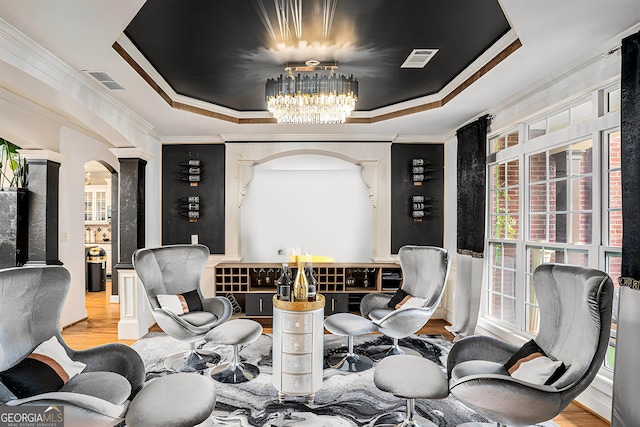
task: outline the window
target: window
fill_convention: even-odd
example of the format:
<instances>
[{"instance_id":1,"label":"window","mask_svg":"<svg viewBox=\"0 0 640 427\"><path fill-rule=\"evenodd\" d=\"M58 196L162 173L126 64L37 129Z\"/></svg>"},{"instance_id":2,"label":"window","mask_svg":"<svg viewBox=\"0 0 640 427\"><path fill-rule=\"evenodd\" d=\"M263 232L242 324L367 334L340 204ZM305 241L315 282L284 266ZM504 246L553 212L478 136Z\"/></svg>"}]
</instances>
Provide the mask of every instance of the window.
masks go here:
<instances>
[{"instance_id":1,"label":"window","mask_svg":"<svg viewBox=\"0 0 640 427\"><path fill-rule=\"evenodd\" d=\"M620 98L619 88L596 90L579 101L554 110L525 125L514 123L520 130L518 141L509 151L509 132L490 136L490 162L487 166L488 187L487 196L487 285L481 322L498 335L507 330L531 336L538 334L540 314L533 284L533 271L542 263L549 262L587 266L607 271L616 284L621 271L622 206L620 155L620 132L617 127L615 111L619 110ZM615 353L615 316L614 312L610 347L605 366L612 367ZM597 112L615 113L601 121Z\"/></svg>"},{"instance_id":2,"label":"window","mask_svg":"<svg viewBox=\"0 0 640 427\"><path fill-rule=\"evenodd\" d=\"M618 130L603 133L606 144L604 154L606 161L606 193L606 214L603 215L606 225L603 229L603 240L608 246L604 246L604 269L612 278L616 291L614 298L610 342L604 366L613 370L614 365L617 323L618 293L618 279L621 275L622 257L621 251L622 241L622 199L621 154L621 134Z\"/></svg>"},{"instance_id":3,"label":"window","mask_svg":"<svg viewBox=\"0 0 640 427\"><path fill-rule=\"evenodd\" d=\"M503 243L490 243L489 248L489 258L488 262L490 270L490 280L488 304L487 311L488 315L515 326L516 312L516 245Z\"/></svg>"},{"instance_id":4,"label":"window","mask_svg":"<svg viewBox=\"0 0 640 427\"><path fill-rule=\"evenodd\" d=\"M519 235L520 221L520 190L519 186L520 174L520 161L516 159L489 166L490 174L489 194L490 204L489 212L491 228L490 232L489 255L489 277L490 283L487 304L487 314L499 320L515 326L516 322L516 245L507 241L517 239Z\"/></svg>"},{"instance_id":5,"label":"window","mask_svg":"<svg viewBox=\"0 0 640 427\"><path fill-rule=\"evenodd\" d=\"M621 89L619 88L607 92L607 101L606 112L610 113L612 112L619 111L621 107Z\"/></svg>"},{"instance_id":6,"label":"window","mask_svg":"<svg viewBox=\"0 0 640 427\"><path fill-rule=\"evenodd\" d=\"M587 140L543 152L529 155L529 241L581 244L591 244L592 238L592 140Z\"/></svg>"},{"instance_id":7,"label":"window","mask_svg":"<svg viewBox=\"0 0 640 427\"><path fill-rule=\"evenodd\" d=\"M519 231L519 160L512 161L498 164L490 167L490 197L491 237L498 239L517 239Z\"/></svg>"},{"instance_id":8,"label":"window","mask_svg":"<svg viewBox=\"0 0 640 427\"><path fill-rule=\"evenodd\" d=\"M519 135L518 131L513 131L507 134L504 134L491 138L489 142L490 153L495 153L507 148L517 145L519 142Z\"/></svg>"},{"instance_id":9,"label":"window","mask_svg":"<svg viewBox=\"0 0 640 427\"><path fill-rule=\"evenodd\" d=\"M607 167L608 183L608 204L607 208L608 218L608 232L605 240L609 246L621 247L622 241L622 181L621 170L621 136L620 131L618 131L607 134L608 168Z\"/></svg>"},{"instance_id":10,"label":"window","mask_svg":"<svg viewBox=\"0 0 640 427\"><path fill-rule=\"evenodd\" d=\"M551 133L570 126L574 126L587 121L593 117L593 101L590 99L570 108L564 109L536 122L529 125L528 130L528 137L530 140L546 134Z\"/></svg>"}]
</instances>

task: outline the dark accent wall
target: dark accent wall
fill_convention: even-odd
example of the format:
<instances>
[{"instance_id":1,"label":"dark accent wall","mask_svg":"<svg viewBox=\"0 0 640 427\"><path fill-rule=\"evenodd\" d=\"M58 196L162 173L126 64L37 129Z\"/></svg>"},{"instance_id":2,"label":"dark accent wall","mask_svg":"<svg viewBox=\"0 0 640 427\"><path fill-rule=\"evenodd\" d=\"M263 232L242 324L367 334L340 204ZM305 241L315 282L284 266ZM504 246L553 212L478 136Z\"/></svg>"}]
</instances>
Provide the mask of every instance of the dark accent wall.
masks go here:
<instances>
[{"instance_id":1,"label":"dark accent wall","mask_svg":"<svg viewBox=\"0 0 640 427\"><path fill-rule=\"evenodd\" d=\"M162 151L162 245L191 243L191 235L198 235L198 242L207 246L212 254L224 254L225 248L225 148L224 144L195 144L191 145L164 145ZM188 160L200 160L200 181L197 186L190 186L188 179ZM200 196L199 217L196 222L190 222L187 215L188 196Z\"/></svg>"},{"instance_id":2,"label":"dark accent wall","mask_svg":"<svg viewBox=\"0 0 640 427\"><path fill-rule=\"evenodd\" d=\"M391 144L391 254L397 254L400 247L411 244L420 245L443 246L444 220L444 144ZM412 178L412 161L415 157L429 161L423 167L434 170L423 173L432 179L424 180L421 186L414 186ZM430 199L425 201L427 215L419 222L414 221L412 214L412 200L413 195L423 195Z\"/></svg>"}]
</instances>

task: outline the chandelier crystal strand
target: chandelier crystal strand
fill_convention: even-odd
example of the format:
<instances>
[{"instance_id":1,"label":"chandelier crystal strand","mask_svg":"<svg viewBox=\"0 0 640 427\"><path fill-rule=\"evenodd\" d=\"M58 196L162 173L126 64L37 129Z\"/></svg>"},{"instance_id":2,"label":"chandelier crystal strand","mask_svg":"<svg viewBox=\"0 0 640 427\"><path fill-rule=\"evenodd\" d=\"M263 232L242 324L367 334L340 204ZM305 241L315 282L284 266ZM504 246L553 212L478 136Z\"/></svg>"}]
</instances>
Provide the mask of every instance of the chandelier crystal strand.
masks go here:
<instances>
[{"instance_id":1,"label":"chandelier crystal strand","mask_svg":"<svg viewBox=\"0 0 640 427\"><path fill-rule=\"evenodd\" d=\"M348 77L343 75L318 75L301 77L299 73L296 78L281 75L275 79L268 79L265 88L265 95L268 109L274 116L279 124L333 124L344 123L354 109L358 94L358 82L352 75Z\"/></svg>"}]
</instances>

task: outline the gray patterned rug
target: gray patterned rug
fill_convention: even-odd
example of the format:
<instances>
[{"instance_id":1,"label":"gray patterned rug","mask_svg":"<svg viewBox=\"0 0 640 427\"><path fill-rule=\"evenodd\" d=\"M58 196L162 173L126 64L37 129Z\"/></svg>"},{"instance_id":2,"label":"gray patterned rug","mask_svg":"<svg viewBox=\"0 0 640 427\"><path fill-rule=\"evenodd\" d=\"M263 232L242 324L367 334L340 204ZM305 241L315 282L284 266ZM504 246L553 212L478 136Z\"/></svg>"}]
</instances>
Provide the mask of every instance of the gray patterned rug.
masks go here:
<instances>
[{"instance_id":1,"label":"gray patterned rug","mask_svg":"<svg viewBox=\"0 0 640 427\"><path fill-rule=\"evenodd\" d=\"M373 369L358 373L347 373L328 368L323 371L323 388L316 393L314 404L307 404L304 397L287 396L284 403L279 403L276 389L272 386L272 336L262 335L257 341L243 348L239 353L246 361L259 367L260 375L250 382L235 385L216 383L217 395L215 411L201 426L307 426L319 427L372 426L382 417L391 413L404 414L405 400L379 390L373 383ZM163 362L168 355L189 349L189 344L177 341L161 332L151 332L131 346L143 357L147 371L147 380L172 373L164 369ZM486 420L454 398L450 396L442 400L416 400L416 412L441 427L455 426L464 422ZM448 352L452 344L440 336L414 335L401 341L401 345L412 348L444 368ZM391 344L391 340L379 334L355 337L355 352L365 352L368 348ZM346 350L345 338L325 334L325 353ZM206 343L203 348L213 349L220 354L223 360L232 358L231 346L223 346ZM546 427L556 426L556 423L544 423Z\"/></svg>"}]
</instances>

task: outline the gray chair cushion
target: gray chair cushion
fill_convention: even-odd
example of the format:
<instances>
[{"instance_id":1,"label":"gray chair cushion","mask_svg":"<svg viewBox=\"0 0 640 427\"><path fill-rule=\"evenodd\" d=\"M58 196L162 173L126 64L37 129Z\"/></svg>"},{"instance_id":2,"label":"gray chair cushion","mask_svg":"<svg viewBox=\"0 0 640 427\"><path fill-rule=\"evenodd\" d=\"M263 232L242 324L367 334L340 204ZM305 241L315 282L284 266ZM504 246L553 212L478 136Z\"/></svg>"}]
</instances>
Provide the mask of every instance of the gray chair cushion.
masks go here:
<instances>
[{"instance_id":1,"label":"gray chair cushion","mask_svg":"<svg viewBox=\"0 0 640 427\"><path fill-rule=\"evenodd\" d=\"M494 374L510 376L509 374L504 365L505 364L483 360L471 360L457 364L453 369L451 373L451 380L455 381L460 378L471 375L476 375L483 374L481 375Z\"/></svg>"},{"instance_id":2,"label":"gray chair cushion","mask_svg":"<svg viewBox=\"0 0 640 427\"><path fill-rule=\"evenodd\" d=\"M131 385L124 376L111 372L85 372L77 375L70 379L59 391L70 392L94 396L105 400L116 405L121 405L126 402L131 392Z\"/></svg>"},{"instance_id":3,"label":"gray chair cushion","mask_svg":"<svg viewBox=\"0 0 640 427\"><path fill-rule=\"evenodd\" d=\"M230 345L239 345L251 343L258 339L262 333L263 329L260 323L247 319L234 319L218 326L207 334L204 339L211 342Z\"/></svg>"},{"instance_id":4,"label":"gray chair cushion","mask_svg":"<svg viewBox=\"0 0 640 427\"><path fill-rule=\"evenodd\" d=\"M152 426L175 427L191 427L200 423L207 419L213 411L216 401L216 390L213 381L208 377L193 373L179 373L157 378L148 382L131 403L126 415L126 426L131 427L145 427Z\"/></svg>"},{"instance_id":5,"label":"gray chair cushion","mask_svg":"<svg viewBox=\"0 0 640 427\"><path fill-rule=\"evenodd\" d=\"M394 311L393 309L389 308L376 308L378 309L371 310L368 315L371 320L375 322L379 321L389 314Z\"/></svg>"},{"instance_id":6,"label":"gray chair cushion","mask_svg":"<svg viewBox=\"0 0 640 427\"><path fill-rule=\"evenodd\" d=\"M324 327L330 332L335 335L347 336L364 335L377 331L377 327L373 322L363 317L350 313L337 313L327 317L324 322Z\"/></svg>"},{"instance_id":7,"label":"gray chair cushion","mask_svg":"<svg viewBox=\"0 0 640 427\"><path fill-rule=\"evenodd\" d=\"M408 355L394 355L383 359L375 366L374 383L378 388L399 397L417 399L445 399L449 393L447 380L442 368L433 362L420 356Z\"/></svg>"},{"instance_id":8,"label":"gray chair cushion","mask_svg":"<svg viewBox=\"0 0 640 427\"><path fill-rule=\"evenodd\" d=\"M196 326L201 326L212 325L216 323L218 319L217 316L212 313L205 311L196 311L190 312L179 316L186 321Z\"/></svg>"},{"instance_id":9,"label":"gray chair cushion","mask_svg":"<svg viewBox=\"0 0 640 427\"><path fill-rule=\"evenodd\" d=\"M177 244L150 248L142 248L135 251L132 256L132 262L135 270L144 288L152 309L152 313L158 325L165 333L178 340L192 342L204 339L205 335L213 328L229 320L232 313L232 307L230 301L223 297L202 298L202 293L200 289L202 274L209 259L210 251L205 245ZM201 299L203 311L195 311L178 316L170 312L161 310L157 299L157 295L176 295L191 292L196 290Z\"/></svg>"}]
</instances>

